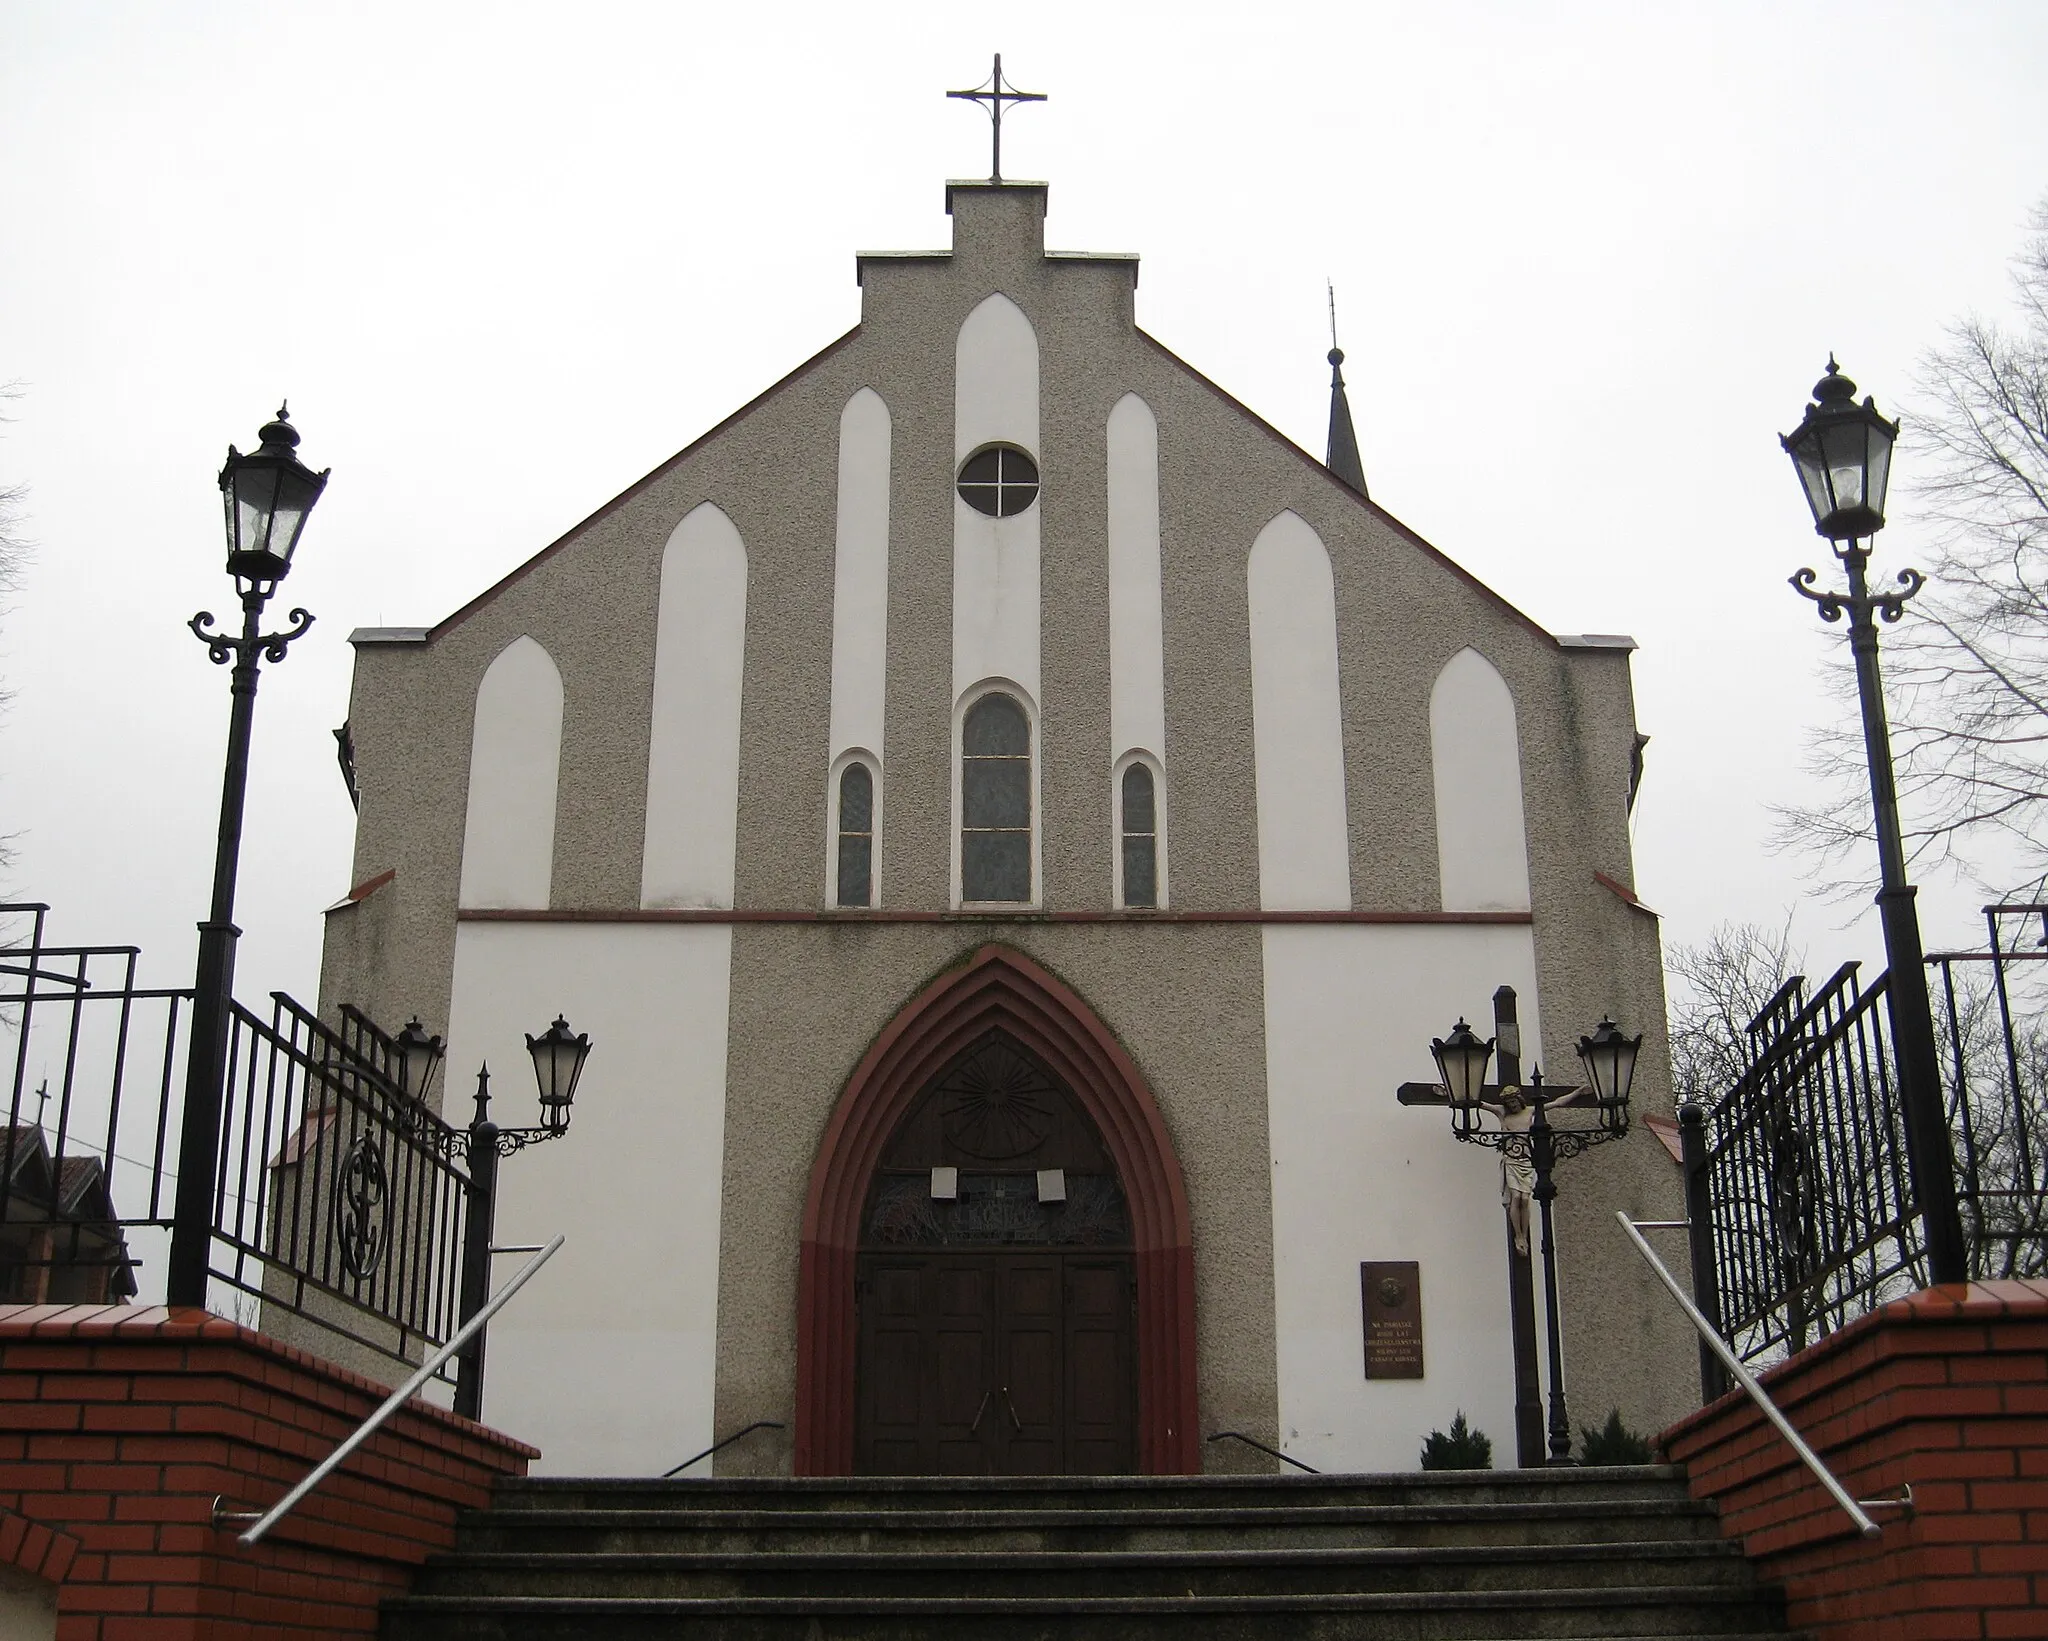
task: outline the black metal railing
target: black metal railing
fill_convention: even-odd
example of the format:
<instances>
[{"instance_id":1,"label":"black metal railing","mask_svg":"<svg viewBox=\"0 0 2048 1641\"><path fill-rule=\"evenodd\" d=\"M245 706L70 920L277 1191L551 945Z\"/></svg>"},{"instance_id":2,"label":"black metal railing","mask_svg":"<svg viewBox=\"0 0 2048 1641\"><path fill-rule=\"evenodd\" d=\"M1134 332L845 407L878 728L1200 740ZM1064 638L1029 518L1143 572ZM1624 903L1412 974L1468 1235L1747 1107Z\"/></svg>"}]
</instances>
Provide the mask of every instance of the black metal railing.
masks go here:
<instances>
[{"instance_id":1,"label":"black metal railing","mask_svg":"<svg viewBox=\"0 0 2048 1641\"><path fill-rule=\"evenodd\" d=\"M470 1201L466 1134L403 1092L396 1079L393 1041L364 1015L346 1007L332 1026L278 992L265 1012L231 1008L224 1110L214 1190L209 1276L235 1317L317 1349L345 1339L393 1362L417 1363L460 1323L460 1272ZM0 1300L104 1303L162 1295L161 1267L173 1215L191 989L140 986L137 948L51 945L46 938L46 906L0 904L0 1039L13 1073L0 1155Z\"/></svg>"},{"instance_id":2,"label":"black metal railing","mask_svg":"<svg viewBox=\"0 0 2048 1641\"><path fill-rule=\"evenodd\" d=\"M1746 1361L1797 1351L1888 1300L1928 1284L1929 1268L1889 1037L1887 975L1864 987L1852 962L1810 995L1804 976L1790 979L1748 1025L1744 1072L1688 1138L1691 1217L1706 1222L1707 1244L1695 1253L1695 1293L1710 1318ZM1947 1047L1944 1086L1972 1277L2039 1275L2048 1269L2048 968L2048 906L1987 907L1988 950L1932 955L1937 1024ZM2037 920L2043 941L2028 943Z\"/></svg>"}]
</instances>

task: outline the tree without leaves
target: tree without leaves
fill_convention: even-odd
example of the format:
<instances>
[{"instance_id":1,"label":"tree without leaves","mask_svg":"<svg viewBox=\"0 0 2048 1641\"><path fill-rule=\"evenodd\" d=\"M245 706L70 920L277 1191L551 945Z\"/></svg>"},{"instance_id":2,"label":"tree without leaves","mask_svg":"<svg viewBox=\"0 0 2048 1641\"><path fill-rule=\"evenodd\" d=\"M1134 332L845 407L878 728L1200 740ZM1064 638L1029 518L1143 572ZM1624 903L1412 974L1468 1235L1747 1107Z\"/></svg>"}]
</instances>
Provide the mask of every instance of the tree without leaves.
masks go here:
<instances>
[{"instance_id":1,"label":"tree without leaves","mask_svg":"<svg viewBox=\"0 0 2048 1641\"><path fill-rule=\"evenodd\" d=\"M1705 940L1695 945L1674 945L1667 952L1666 967L1673 981L1668 1036L1676 1101L1711 1107L1730 1091L1749 1065L1749 1027L1801 964L1804 957L1791 948L1789 921L1775 932L1753 923L1717 925Z\"/></svg>"},{"instance_id":2,"label":"tree without leaves","mask_svg":"<svg viewBox=\"0 0 2048 1641\"><path fill-rule=\"evenodd\" d=\"M1944 1090L1955 1142L1972 1271L1977 1278L2048 1275L2048 1193L2039 1184L2048 1167L2048 963L2021 959L2006 968L2012 1035L2010 1055L1990 964L1964 961L1932 977ZM1751 1026L1804 963L1790 942L1788 924L1775 931L1756 924L1719 924L1702 943L1669 947L1665 966L1672 981L1668 1036L1676 1098L1712 1109L1733 1089L1751 1063Z\"/></svg>"},{"instance_id":3,"label":"tree without leaves","mask_svg":"<svg viewBox=\"0 0 2048 1641\"><path fill-rule=\"evenodd\" d=\"M1953 324L1943 342L1924 356L1917 378L1922 401L1907 407L1901 451L1920 517L1938 532L1928 586L1885 640L1884 667L1898 785L1908 848L1919 861L1966 866L2001 893L2039 891L2048 880L2048 196L2032 212L2028 239L2013 263L2019 318L2012 326L1974 316ZM1853 709L1822 734L1811 761L1831 795L1822 805L1779 809L1779 840L1831 865L1871 840L1866 765ZM1840 699L1854 700L1845 657L1837 656L1833 675Z\"/></svg>"}]
</instances>

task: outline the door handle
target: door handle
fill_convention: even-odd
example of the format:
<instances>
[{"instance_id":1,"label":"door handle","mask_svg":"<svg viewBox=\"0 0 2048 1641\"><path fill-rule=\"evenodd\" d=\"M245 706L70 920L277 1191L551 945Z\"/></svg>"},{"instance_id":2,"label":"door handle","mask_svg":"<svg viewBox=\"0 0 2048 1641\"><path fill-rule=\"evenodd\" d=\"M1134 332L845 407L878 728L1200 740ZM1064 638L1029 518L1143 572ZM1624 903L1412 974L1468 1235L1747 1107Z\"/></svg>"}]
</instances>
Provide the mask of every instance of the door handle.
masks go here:
<instances>
[{"instance_id":1,"label":"door handle","mask_svg":"<svg viewBox=\"0 0 2048 1641\"><path fill-rule=\"evenodd\" d=\"M974 1419L970 1425L968 1434L972 1435L977 1431L978 1427L988 1408L993 1392L985 1392Z\"/></svg>"},{"instance_id":2,"label":"door handle","mask_svg":"<svg viewBox=\"0 0 2048 1641\"><path fill-rule=\"evenodd\" d=\"M1010 1394L1009 1387L1003 1386L1001 1390L1006 1408L1012 1421L1015 1431L1021 1434L1022 1428L1021 1419L1016 1411Z\"/></svg>"}]
</instances>

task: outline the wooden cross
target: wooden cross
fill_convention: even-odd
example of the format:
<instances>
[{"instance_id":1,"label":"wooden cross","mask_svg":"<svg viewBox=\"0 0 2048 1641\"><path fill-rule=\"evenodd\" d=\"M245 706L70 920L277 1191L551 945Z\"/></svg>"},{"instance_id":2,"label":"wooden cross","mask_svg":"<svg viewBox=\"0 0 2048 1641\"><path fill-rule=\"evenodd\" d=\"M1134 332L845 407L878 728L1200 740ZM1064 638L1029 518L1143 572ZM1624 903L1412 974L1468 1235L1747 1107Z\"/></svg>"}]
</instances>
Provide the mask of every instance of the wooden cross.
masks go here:
<instances>
[{"instance_id":1,"label":"wooden cross","mask_svg":"<svg viewBox=\"0 0 2048 1641\"><path fill-rule=\"evenodd\" d=\"M1001 122L1005 103L1019 103L1048 100L1046 94L1026 93L1004 85L1000 54L996 53L991 79L973 90L953 90L946 93L948 98L985 102L992 116L993 140L991 184L1000 184Z\"/></svg>"}]
</instances>

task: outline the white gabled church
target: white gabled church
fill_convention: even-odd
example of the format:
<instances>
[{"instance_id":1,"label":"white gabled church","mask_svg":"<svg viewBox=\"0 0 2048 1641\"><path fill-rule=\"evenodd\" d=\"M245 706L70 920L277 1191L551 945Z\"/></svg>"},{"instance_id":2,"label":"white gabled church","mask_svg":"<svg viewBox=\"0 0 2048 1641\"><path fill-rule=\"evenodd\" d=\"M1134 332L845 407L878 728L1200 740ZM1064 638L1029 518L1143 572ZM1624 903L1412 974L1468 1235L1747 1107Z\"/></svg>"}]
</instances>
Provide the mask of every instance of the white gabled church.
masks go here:
<instances>
[{"instance_id":1,"label":"white gabled church","mask_svg":"<svg viewBox=\"0 0 2048 1641\"><path fill-rule=\"evenodd\" d=\"M360 798L352 897L328 918L322 1000L446 1034L450 1119L467 1120L466 1069L523 1060L520 1035L563 1013L594 1042L570 1134L504 1165L499 1240L568 1244L492 1327L485 1417L545 1450L543 1471L651 1475L755 1419L781 1422L718 1456L729 1473L1040 1473L1271 1468L1234 1430L1322 1469L1401 1469L1461 1409L1513 1460L1516 1383L1499 1157L1454 1140L1444 1109L1397 1103L1400 1083L1434 1079L1429 1040L1518 991L1524 1059L1576 1081L1575 1041L1606 1013L1646 1038L1635 1108L1668 1113L1658 928L1633 895L1628 816L1636 751L1628 640L1551 634L1368 499L1338 387L1330 465L1314 460L1135 324L1136 258L1044 249L1045 184L951 183L951 250L861 255L860 325L436 626L358 631L350 720ZM1562 1170L1559 1233L1568 1386L1576 1419L1656 1429L1694 1404L1693 1340L1619 1237L1611 1213L1678 1217L1679 1171L1642 1126ZM1420 1303L1420 1372L1367 1376L1362 1265L1413 1262Z\"/></svg>"}]
</instances>

